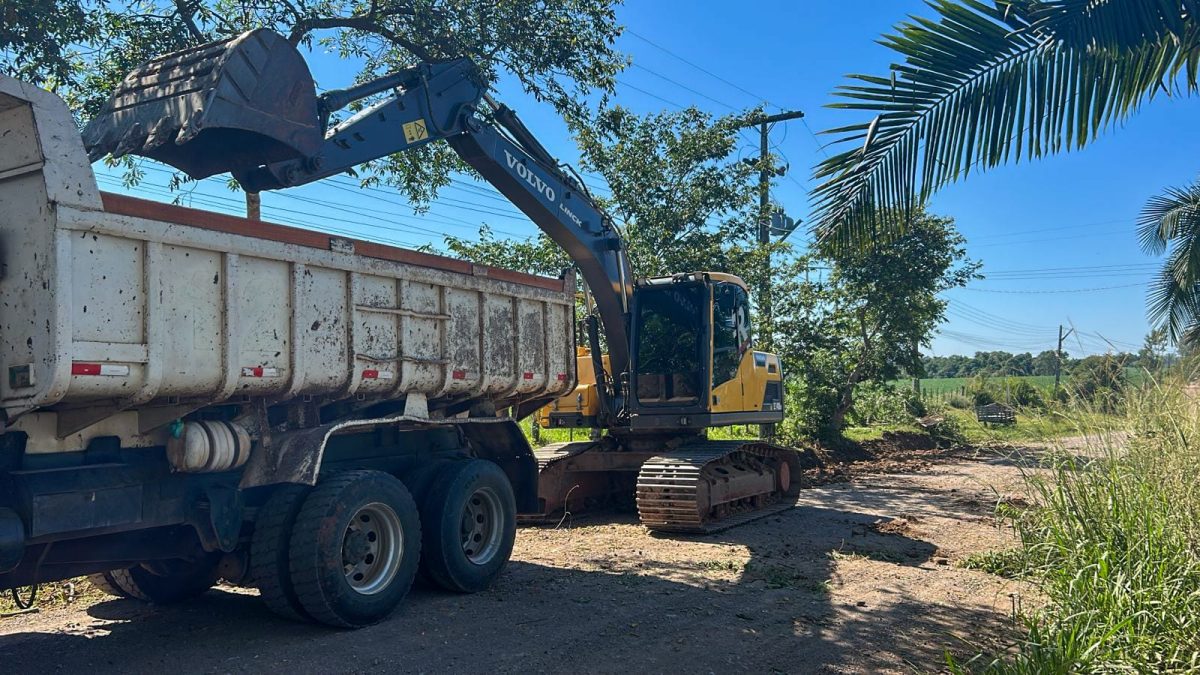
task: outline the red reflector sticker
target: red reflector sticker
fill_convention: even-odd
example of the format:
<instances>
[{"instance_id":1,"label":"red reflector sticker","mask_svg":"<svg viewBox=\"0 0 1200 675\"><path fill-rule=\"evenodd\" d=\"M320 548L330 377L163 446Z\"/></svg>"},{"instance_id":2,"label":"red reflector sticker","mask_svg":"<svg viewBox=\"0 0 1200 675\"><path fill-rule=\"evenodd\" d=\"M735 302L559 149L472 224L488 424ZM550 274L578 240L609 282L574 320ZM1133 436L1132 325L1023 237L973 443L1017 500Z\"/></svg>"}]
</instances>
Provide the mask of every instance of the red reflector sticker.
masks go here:
<instances>
[{"instance_id":1,"label":"red reflector sticker","mask_svg":"<svg viewBox=\"0 0 1200 675\"><path fill-rule=\"evenodd\" d=\"M362 377L365 379L379 379L379 371L375 369L367 369L362 371Z\"/></svg>"},{"instance_id":2,"label":"red reflector sticker","mask_svg":"<svg viewBox=\"0 0 1200 675\"><path fill-rule=\"evenodd\" d=\"M72 363L72 375L99 375L101 368L100 364L82 363Z\"/></svg>"},{"instance_id":3,"label":"red reflector sticker","mask_svg":"<svg viewBox=\"0 0 1200 675\"><path fill-rule=\"evenodd\" d=\"M278 376L278 370L275 368L256 366L254 367L243 367L241 373L243 377L253 377L257 378L266 377L274 377Z\"/></svg>"},{"instance_id":4,"label":"red reflector sticker","mask_svg":"<svg viewBox=\"0 0 1200 675\"><path fill-rule=\"evenodd\" d=\"M452 378L455 380L462 380L466 379L467 371L465 370L452 370Z\"/></svg>"},{"instance_id":5,"label":"red reflector sticker","mask_svg":"<svg viewBox=\"0 0 1200 675\"><path fill-rule=\"evenodd\" d=\"M558 373L557 376L557 380L561 382L569 380L568 379L568 374L566 373Z\"/></svg>"},{"instance_id":6,"label":"red reflector sticker","mask_svg":"<svg viewBox=\"0 0 1200 675\"><path fill-rule=\"evenodd\" d=\"M534 373L532 372L527 371L523 373L523 378L526 380L530 380L534 379Z\"/></svg>"},{"instance_id":7,"label":"red reflector sticker","mask_svg":"<svg viewBox=\"0 0 1200 675\"><path fill-rule=\"evenodd\" d=\"M74 362L72 365L72 375L85 376L127 376L131 373L128 365L121 365Z\"/></svg>"}]
</instances>

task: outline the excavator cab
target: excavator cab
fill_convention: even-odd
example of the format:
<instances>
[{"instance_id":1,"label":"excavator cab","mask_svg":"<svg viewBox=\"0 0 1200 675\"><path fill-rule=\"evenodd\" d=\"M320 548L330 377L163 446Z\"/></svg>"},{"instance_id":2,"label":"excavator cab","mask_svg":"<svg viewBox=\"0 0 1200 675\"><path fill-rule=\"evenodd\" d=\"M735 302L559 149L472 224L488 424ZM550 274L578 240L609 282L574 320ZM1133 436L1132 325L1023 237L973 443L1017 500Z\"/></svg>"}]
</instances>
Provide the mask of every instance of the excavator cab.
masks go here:
<instances>
[{"instance_id":1,"label":"excavator cab","mask_svg":"<svg viewBox=\"0 0 1200 675\"><path fill-rule=\"evenodd\" d=\"M773 424L783 420L782 371L778 356L754 349L747 287L739 277L718 273L698 273L651 279L639 284L632 299L631 366L627 407L629 430L675 432L739 424ZM595 428L600 404L595 392L590 354L582 349L579 358L580 383L576 390L542 409L538 422L545 428Z\"/></svg>"}]
</instances>

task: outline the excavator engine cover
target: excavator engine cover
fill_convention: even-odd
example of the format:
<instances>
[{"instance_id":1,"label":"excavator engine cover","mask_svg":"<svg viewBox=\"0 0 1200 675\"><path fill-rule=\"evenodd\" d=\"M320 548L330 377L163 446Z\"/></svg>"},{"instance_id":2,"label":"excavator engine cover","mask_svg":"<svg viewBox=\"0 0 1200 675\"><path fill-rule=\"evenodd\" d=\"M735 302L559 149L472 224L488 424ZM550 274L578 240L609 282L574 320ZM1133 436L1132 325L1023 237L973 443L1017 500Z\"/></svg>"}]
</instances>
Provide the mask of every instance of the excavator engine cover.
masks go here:
<instances>
[{"instance_id":1,"label":"excavator engine cover","mask_svg":"<svg viewBox=\"0 0 1200 675\"><path fill-rule=\"evenodd\" d=\"M314 82L303 57L293 45L270 29L257 29L243 35L154 58L131 72L119 85L98 116L88 124L82 134L92 162L106 155L138 154L169 164L197 179L224 172L252 169L264 164L315 155L323 141Z\"/></svg>"}]
</instances>

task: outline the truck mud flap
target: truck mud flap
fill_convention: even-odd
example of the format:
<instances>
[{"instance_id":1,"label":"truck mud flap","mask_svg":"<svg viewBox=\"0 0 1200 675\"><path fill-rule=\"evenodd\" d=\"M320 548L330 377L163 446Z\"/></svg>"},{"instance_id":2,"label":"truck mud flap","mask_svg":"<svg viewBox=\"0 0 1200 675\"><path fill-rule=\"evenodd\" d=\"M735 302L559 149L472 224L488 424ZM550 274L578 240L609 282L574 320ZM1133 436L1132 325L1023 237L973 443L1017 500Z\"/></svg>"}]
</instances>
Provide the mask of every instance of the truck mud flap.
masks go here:
<instances>
[{"instance_id":1,"label":"truck mud flap","mask_svg":"<svg viewBox=\"0 0 1200 675\"><path fill-rule=\"evenodd\" d=\"M428 418L397 415L388 417L337 422L303 430L275 435L269 446L257 448L245 466L240 485L242 489L284 483L315 485L318 479L326 446L333 436L364 432L376 427L403 425L418 427L453 426L458 428L473 456L495 462L503 469L511 482L517 501L517 510L523 513L537 511L537 463L532 448L515 421L509 418L485 418L432 420Z\"/></svg>"}]
</instances>

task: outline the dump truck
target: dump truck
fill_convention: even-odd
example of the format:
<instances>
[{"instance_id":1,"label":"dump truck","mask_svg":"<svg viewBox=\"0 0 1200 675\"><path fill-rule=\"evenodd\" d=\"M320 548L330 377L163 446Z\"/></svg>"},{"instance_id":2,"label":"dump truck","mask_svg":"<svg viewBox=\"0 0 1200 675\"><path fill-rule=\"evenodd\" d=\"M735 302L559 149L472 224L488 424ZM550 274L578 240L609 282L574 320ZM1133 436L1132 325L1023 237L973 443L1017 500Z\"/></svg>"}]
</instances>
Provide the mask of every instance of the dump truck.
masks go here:
<instances>
[{"instance_id":1,"label":"dump truck","mask_svg":"<svg viewBox=\"0 0 1200 675\"><path fill-rule=\"evenodd\" d=\"M479 591L501 572L513 545L517 513L537 510L537 463L515 419L570 391L576 382L574 278L543 278L348 238L100 192L72 114L57 96L0 75L0 369L0 589L86 575L113 594L155 602L180 600L207 590L218 578L258 586L268 606L283 615L354 627L379 620L401 601L420 566L439 585L458 591Z\"/></svg>"},{"instance_id":2,"label":"dump truck","mask_svg":"<svg viewBox=\"0 0 1200 675\"><path fill-rule=\"evenodd\" d=\"M754 349L748 286L735 275L694 270L655 279L635 276L620 229L570 170L556 161L512 111L492 98L479 69L468 57L421 63L349 88L320 94L297 47L270 30L262 29L150 60L129 74L80 136L55 96L3 79L0 180L0 244L4 258L0 342L9 385L0 389L5 427L0 449L0 589L87 573L113 594L163 602L202 592L218 577L255 586L279 614L347 627L378 621L399 604L418 570L446 589L469 593L489 586L511 555L517 513L542 516L614 496L633 496L642 524L664 532L710 532L790 507L799 488L797 454L767 441L708 440L712 426L776 423L783 418L782 365L776 355ZM342 173L364 162L442 141L568 253L581 280L585 318L575 332L576 273L549 279L329 235L98 193L89 162L132 154L163 161L196 179L227 172L249 192L286 189ZM594 439L533 451L516 423L548 405L556 425L589 428ZM351 103L360 108L340 122L333 121Z\"/></svg>"}]
</instances>

